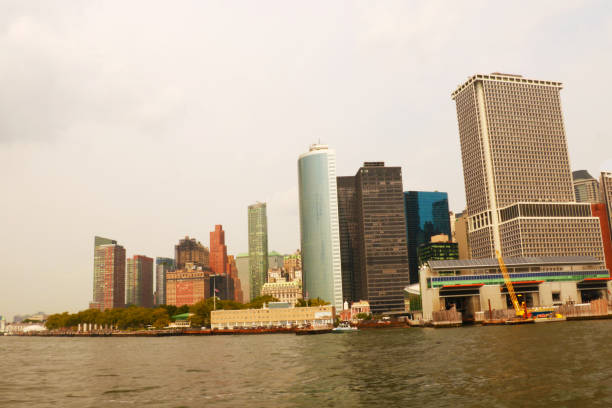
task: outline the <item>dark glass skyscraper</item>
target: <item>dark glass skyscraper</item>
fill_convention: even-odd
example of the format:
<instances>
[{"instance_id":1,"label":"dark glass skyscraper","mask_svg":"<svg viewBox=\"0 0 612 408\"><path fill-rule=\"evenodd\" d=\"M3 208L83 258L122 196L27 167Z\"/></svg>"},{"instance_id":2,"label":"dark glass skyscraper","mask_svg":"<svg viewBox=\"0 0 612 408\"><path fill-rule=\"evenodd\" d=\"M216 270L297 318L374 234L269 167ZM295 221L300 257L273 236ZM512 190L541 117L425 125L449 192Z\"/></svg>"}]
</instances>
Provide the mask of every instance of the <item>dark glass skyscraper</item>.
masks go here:
<instances>
[{"instance_id":1,"label":"dark glass skyscraper","mask_svg":"<svg viewBox=\"0 0 612 408\"><path fill-rule=\"evenodd\" d=\"M174 259L172 258L156 257L156 280L155 303L157 305L166 304L166 276L167 272L174 270Z\"/></svg>"},{"instance_id":2,"label":"dark glass skyscraper","mask_svg":"<svg viewBox=\"0 0 612 408\"><path fill-rule=\"evenodd\" d=\"M410 276L410 282L414 283L418 282L418 273L419 263L417 250L419 246L430 242L432 236L442 234L446 234L451 240L451 232L448 201L448 195L444 192L429 192L409 191L404 193L404 200L406 224L406 230Z\"/></svg>"},{"instance_id":3,"label":"dark glass skyscraper","mask_svg":"<svg viewBox=\"0 0 612 408\"><path fill-rule=\"evenodd\" d=\"M368 300L373 313L379 313L395 310L404 310L404 289L409 282L401 167L385 167L383 162L366 162L354 177L338 177L338 205L340 232L343 286L350 289L351 297L344 296L351 301Z\"/></svg>"}]
</instances>

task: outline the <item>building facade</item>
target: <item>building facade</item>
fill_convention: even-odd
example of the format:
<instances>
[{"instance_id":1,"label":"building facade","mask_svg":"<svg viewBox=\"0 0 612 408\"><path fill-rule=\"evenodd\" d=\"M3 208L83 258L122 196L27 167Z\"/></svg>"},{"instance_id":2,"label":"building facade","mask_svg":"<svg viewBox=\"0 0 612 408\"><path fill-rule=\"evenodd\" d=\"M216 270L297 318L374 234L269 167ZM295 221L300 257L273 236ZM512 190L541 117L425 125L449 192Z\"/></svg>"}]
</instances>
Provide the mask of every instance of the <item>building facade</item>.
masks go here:
<instances>
[{"instance_id":1,"label":"building facade","mask_svg":"<svg viewBox=\"0 0 612 408\"><path fill-rule=\"evenodd\" d=\"M243 295L242 283L240 279L238 274L238 270L235 257L229 254L227 262L227 275L233 280L234 292L234 300L238 302L243 303L244 302Z\"/></svg>"},{"instance_id":2,"label":"building facade","mask_svg":"<svg viewBox=\"0 0 612 408\"><path fill-rule=\"evenodd\" d=\"M156 269L156 280L155 297L155 304L158 305L166 304L166 277L167 273L174 270L174 259L172 258L157 257L155 261Z\"/></svg>"},{"instance_id":3,"label":"building facade","mask_svg":"<svg viewBox=\"0 0 612 408\"><path fill-rule=\"evenodd\" d=\"M261 288L266 281L268 269L268 240L267 217L267 210L266 203L256 203L248 207L248 225L249 247L249 262L250 300L260 296Z\"/></svg>"},{"instance_id":4,"label":"building facade","mask_svg":"<svg viewBox=\"0 0 612 408\"><path fill-rule=\"evenodd\" d=\"M602 172L600 178L601 198L600 202L605 203L607 211L609 220L609 223L612 227L612 172Z\"/></svg>"},{"instance_id":5,"label":"building facade","mask_svg":"<svg viewBox=\"0 0 612 408\"><path fill-rule=\"evenodd\" d=\"M302 289L300 283L295 281L293 282L277 282L273 283L269 282L263 285L261 294L264 296L268 295L273 297L277 299L281 302L285 302L294 305L296 304L298 299L302 298Z\"/></svg>"},{"instance_id":6,"label":"building facade","mask_svg":"<svg viewBox=\"0 0 612 408\"><path fill-rule=\"evenodd\" d=\"M126 304L150 308L153 306L153 258L142 255L134 255L133 258L127 258L126 286Z\"/></svg>"},{"instance_id":7,"label":"building facade","mask_svg":"<svg viewBox=\"0 0 612 408\"><path fill-rule=\"evenodd\" d=\"M225 244L225 233L223 230L222 225L215 225L215 230L210 233L210 252L209 259L211 272L215 274L223 274L227 272L227 247Z\"/></svg>"},{"instance_id":8,"label":"building facade","mask_svg":"<svg viewBox=\"0 0 612 408\"><path fill-rule=\"evenodd\" d=\"M455 260L459 259L459 253L458 244L453 242L432 242L420 245L417 251L419 267L432 260Z\"/></svg>"},{"instance_id":9,"label":"building facade","mask_svg":"<svg viewBox=\"0 0 612 408\"><path fill-rule=\"evenodd\" d=\"M497 250L505 256L521 257L530 256L591 255L603 260L599 219L592 216L588 205L576 203L571 174L559 94L562 84L557 82L527 79L517 75L493 73L489 75L474 75L452 93L452 97L456 102L467 205L469 242L473 258L494 258Z\"/></svg>"},{"instance_id":10,"label":"building facade","mask_svg":"<svg viewBox=\"0 0 612 408\"><path fill-rule=\"evenodd\" d=\"M409 272L406 239L406 230L401 167L386 167L383 162L365 162L354 177L343 177L339 182L343 185L342 194L346 196L339 198L339 211L343 218L340 222L343 226L342 249L353 258L349 260L345 257L343 265L349 265L353 270L343 271L345 281L352 280L352 291L350 301L367 300L374 313L404 310L404 289L409 283ZM354 180L354 194L348 192L351 178ZM352 273L352 277L345 277Z\"/></svg>"},{"instance_id":11,"label":"building facade","mask_svg":"<svg viewBox=\"0 0 612 408\"><path fill-rule=\"evenodd\" d=\"M198 241L194 238L190 238L187 235L185 238L180 240L179 244L175 245L175 263L176 269L184 269L186 264L190 263L198 267L209 269L210 265L210 251Z\"/></svg>"},{"instance_id":12,"label":"building facade","mask_svg":"<svg viewBox=\"0 0 612 408\"><path fill-rule=\"evenodd\" d=\"M410 276L410 282L414 283L418 282L419 261L418 256L418 250L419 246L429 243L432 237L441 234L446 234L449 242L452 238L448 201L448 194L444 192L433 192L409 191L404 193L404 205L406 221L406 230Z\"/></svg>"},{"instance_id":13,"label":"building facade","mask_svg":"<svg viewBox=\"0 0 612 408\"><path fill-rule=\"evenodd\" d=\"M579 170L577 171L573 171L572 174L575 196L577 202L592 203L597 203L601 200L599 182L590 175L587 170Z\"/></svg>"},{"instance_id":14,"label":"building facade","mask_svg":"<svg viewBox=\"0 0 612 408\"><path fill-rule=\"evenodd\" d=\"M125 307L125 285L126 263L126 250L114 240L95 236L94 241L94 267L93 298L89 306L101 310Z\"/></svg>"},{"instance_id":15,"label":"building facade","mask_svg":"<svg viewBox=\"0 0 612 408\"><path fill-rule=\"evenodd\" d=\"M178 307L185 305L192 305L206 298L210 293L210 281L209 277L210 273L201 269L195 269L193 264L187 264L185 269L178 270L167 273L166 282L166 304Z\"/></svg>"},{"instance_id":16,"label":"building facade","mask_svg":"<svg viewBox=\"0 0 612 408\"><path fill-rule=\"evenodd\" d=\"M471 259L471 251L469 246L468 231L468 217L466 212L462 212L464 213L456 214L455 221L455 239L458 245L458 251L459 259Z\"/></svg>"},{"instance_id":17,"label":"building facade","mask_svg":"<svg viewBox=\"0 0 612 408\"><path fill-rule=\"evenodd\" d=\"M310 146L309 152L300 155L298 161L298 171L299 193L301 248L303 289L305 298L320 298L341 309L343 304L340 243L339 232L336 175L336 160L335 151L324 145L315 144Z\"/></svg>"},{"instance_id":18,"label":"building facade","mask_svg":"<svg viewBox=\"0 0 612 408\"><path fill-rule=\"evenodd\" d=\"M242 302L247 303L251 301L250 278L249 257L248 253L237 254L235 261L239 280L241 285L242 295Z\"/></svg>"},{"instance_id":19,"label":"building facade","mask_svg":"<svg viewBox=\"0 0 612 408\"><path fill-rule=\"evenodd\" d=\"M612 272L612 230L609 218L605 203L592 203L591 208L592 214L600 219L600 225L602 236L601 236L603 248L605 264L607 269Z\"/></svg>"},{"instance_id":20,"label":"building facade","mask_svg":"<svg viewBox=\"0 0 612 408\"><path fill-rule=\"evenodd\" d=\"M272 303L267 307L260 309L224 310L211 311L211 329L218 329L244 327L272 327L313 326L330 326L333 324L335 313L332 305L313 307L293 307L289 305L276 305Z\"/></svg>"}]
</instances>

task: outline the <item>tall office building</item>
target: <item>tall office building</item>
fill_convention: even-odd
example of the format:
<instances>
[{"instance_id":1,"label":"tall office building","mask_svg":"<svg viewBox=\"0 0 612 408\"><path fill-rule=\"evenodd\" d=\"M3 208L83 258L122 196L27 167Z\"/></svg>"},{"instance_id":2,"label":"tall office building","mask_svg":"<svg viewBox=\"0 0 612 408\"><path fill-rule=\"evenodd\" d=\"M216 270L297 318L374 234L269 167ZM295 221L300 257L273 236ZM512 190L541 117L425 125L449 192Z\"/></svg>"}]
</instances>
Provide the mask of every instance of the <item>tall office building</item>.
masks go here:
<instances>
[{"instance_id":1,"label":"tall office building","mask_svg":"<svg viewBox=\"0 0 612 408\"><path fill-rule=\"evenodd\" d=\"M417 283L419 280L418 275L419 267L418 250L419 246L430 243L433 236L443 234L447 236L449 243L452 239L448 201L448 196L446 192L431 192L409 191L404 193L404 200L406 223L406 229L410 278L410 283Z\"/></svg>"},{"instance_id":2,"label":"tall office building","mask_svg":"<svg viewBox=\"0 0 612 408\"><path fill-rule=\"evenodd\" d=\"M468 233L468 222L467 224L468 217L466 212L456 214L455 219L455 239L458 245L458 259L462 260L467 259L471 259L471 251L469 246Z\"/></svg>"},{"instance_id":3,"label":"tall office building","mask_svg":"<svg viewBox=\"0 0 612 408\"><path fill-rule=\"evenodd\" d=\"M336 166L335 151L324 145L315 144L310 146L309 152L300 155L298 161L298 169L301 239L302 273L304 296L312 299L318 297L331 303L337 310L341 310L343 304L338 213L336 177Z\"/></svg>"},{"instance_id":4,"label":"tall office building","mask_svg":"<svg viewBox=\"0 0 612 408\"><path fill-rule=\"evenodd\" d=\"M409 283L409 272L406 239L406 228L401 167L386 167L383 162L365 162L354 177L338 177L338 211L340 215L343 283L351 291L350 296L344 296L350 301L367 300L373 313L404 310L404 289Z\"/></svg>"},{"instance_id":5,"label":"tall office building","mask_svg":"<svg viewBox=\"0 0 612 408\"><path fill-rule=\"evenodd\" d=\"M122 246L117 245L117 241L96 236L94 239L94 267L93 298L89 306L101 310L124 307L125 305L125 273L126 251Z\"/></svg>"},{"instance_id":6,"label":"tall office building","mask_svg":"<svg viewBox=\"0 0 612 408\"><path fill-rule=\"evenodd\" d=\"M612 172L602 172L600 178L600 189L601 197L600 202L603 202L606 206L607 211L609 219L609 223L612 228Z\"/></svg>"},{"instance_id":7,"label":"tall office building","mask_svg":"<svg viewBox=\"0 0 612 408\"><path fill-rule=\"evenodd\" d=\"M238 270L236 260L232 254L227 257L227 275L233 280L234 288L234 300L243 304L244 300L243 290L242 287L242 283L238 275Z\"/></svg>"},{"instance_id":8,"label":"tall office building","mask_svg":"<svg viewBox=\"0 0 612 408\"><path fill-rule=\"evenodd\" d=\"M126 304L130 305L135 305L149 308L153 306L153 258L142 255L134 255L133 258L128 258L127 262L126 285Z\"/></svg>"},{"instance_id":9,"label":"tall office building","mask_svg":"<svg viewBox=\"0 0 612 408\"><path fill-rule=\"evenodd\" d=\"M600 202L600 190L598 181L589 174L587 170L572 171L572 176L576 200L577 202L596 203Z\"/></svg>"},{"instance_id":10,"label":"tall office building","mask_svg":"<svg viewBox=\"0 0 612 408\"><path fill-rule=\"evenodd\" d=\"M225 244L225 233L223 230L222 225L215 225L215 230L210 233L210 268L213 274L222 274L226 273L227 265L227 247Z\"/></svg>"},{"instance_id":11,"label":"tall office building","mask_svg":"<svg viewBox=\"0 0 612 408\"><path fill-rule=\"evenodd\" d=\"M251 295L250 289L251 285L250 278L249 257L249 253L241 253L236 256L236 265L237 271L241 286L242 292L242 302L247 303L251 300L250 293Z\"/></svg>"},{"instance_id":12,"label":"tall office building","mask_svg":"<svg viewBox=\"0 0 612 408\"><path fill-rule=\"evenodd\" d=\"M175 261L176 269L184 269L187 262L190 263L196 267L200 267L205 269L209 269L209 249L204 246L194 238L190 238L187 235L185 238L180 240L178 245L175 246Z\"/></svg>"},{"instance_id":13,"label":"tall office building","mask_svg":"<svg viewBox=\"0 0 612 408\"><path fill-rule=\"evenodd\" d=\"M267 226L266 203L256 203L248 207L249 266L250 290L250 298L252 299L260 296L262 286L267 281L268 263L268 243Z\"/></svg>"},{"instance_id":14,"label":"tall office building","mask_svg":"<svg viewBox=\"0 0 612 408\"><path fill-rule=\"evenodd\" d=\"M156 281L155 300L155 304L158 305L166 304L166 280L167 272L170 272L174 270L174 259L171 258L157 257L155 262L156 266Z\"/></svg>"},{"instance_id":15,"label":"tall office building","mask_svg":"<svg viewBox=\"0 0 612 408\"><path fill-rule=\"evenodd\" d=\"M468 214L469 240L473 258L494 258L496 249L506 256L563 256L576 255L603 257L599 219L593 216L589 204L576 203L571 174L559 94L562 84L558 82L527 79L517 75L493 73L489 75L474 75L452 93L452 98L456 101Z\"/></svg>"}]
</instances>

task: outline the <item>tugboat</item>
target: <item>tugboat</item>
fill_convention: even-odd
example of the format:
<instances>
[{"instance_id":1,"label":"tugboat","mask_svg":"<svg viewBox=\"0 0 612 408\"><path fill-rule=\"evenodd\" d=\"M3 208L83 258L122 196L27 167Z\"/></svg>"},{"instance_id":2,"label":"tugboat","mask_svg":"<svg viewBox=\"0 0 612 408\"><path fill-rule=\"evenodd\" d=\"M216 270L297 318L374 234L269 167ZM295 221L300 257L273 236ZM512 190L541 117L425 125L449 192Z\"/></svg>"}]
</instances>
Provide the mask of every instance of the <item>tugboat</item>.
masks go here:
<instances>
[{"instance_id":1,"label":"tugboat","mask_svg":"<svg viewBox=\"0 0 612 408\"><path fill-rule=\"evenodd\" d=\"M338 326L331 330L334 333L354 332L358 331L358 327L353 327L347 322L341 322Z\"/></svg>"}]
</instances>

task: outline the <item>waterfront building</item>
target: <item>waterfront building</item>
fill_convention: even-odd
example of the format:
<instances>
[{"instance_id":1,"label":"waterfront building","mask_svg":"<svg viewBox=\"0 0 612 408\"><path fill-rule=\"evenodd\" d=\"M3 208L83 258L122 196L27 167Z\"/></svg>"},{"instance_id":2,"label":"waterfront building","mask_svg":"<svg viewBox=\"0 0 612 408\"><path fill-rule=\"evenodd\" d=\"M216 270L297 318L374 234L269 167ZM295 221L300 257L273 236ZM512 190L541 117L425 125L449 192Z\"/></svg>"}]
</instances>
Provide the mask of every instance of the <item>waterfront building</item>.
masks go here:
<instances>
[{"instance_id":1,"label":"waterfront building","mask_svg":"<svg viewBox=\"0 0 612 408\"><path fill-rule=\"evenodd\" d=\"M286 302L292 305L296 304L298 299L302 298L302 290L301 286L299 282L294 281L292 282L269 282L263 285L261 295L263 296L268 295L273 297L277 299L281 302Z\"/></svg>"},{"instance_id":2,"label":"waterfront building","mask_svg":"<svg viewBox=\"0 0 612 408\"><path fill-rule=\"evenodd\" d=\"M341 243L344 253L344 266L350 265L351 269L343 270L344 281L352 283L351 293L345 297L350 301L363 299L368 301L373 312L378 313L404 310L403 290L409 283L409 272L406 239L406 230L401 167L386 167L383 162L366 162L357 172L355 176L339 178L338 182L342 187L339 196L339 211L344 232L341 236ZM354 183L354 194L349 192L351 179ZM350 255L353 259L346 260L346 254Z\"/></svg>"},{"instance_id":3,"label":"waterfront building","mask_svg":"<svg viewBox=\"0 0 612 408\"><path fill-rule=\"evenodd\" d=\"M338 211L336 177L336 160L335 151L324 145L312 144L308 152L299 156L298 163L299 198L300 218L301 248L304 298L322 298L341 310L343 301L342 288L341 259L338 217Z\"/></svg>"},{"instance_id":4,"label":"waterfront building","mask_svg":"<svg viewBox=\"0 0 612 408\"><path fill-rule=\"evenodd\" d=\"M125 249L114 240L96 236L94 239L94 261L93 298L89 307L101 310L124 307L125 305L125 277L126 255Z\"/></svg>"},{"instance_id":5,"label":"waterfront building","mask_svg":"<svg viewBox=\"0 0 612 408\"><path fill-rule=\"evenodd\" d=\"M187 235L185 238L180 240L178 245L175 245L175 264L177 269L183 269L187 263L190 263L197 267L208 269L210 265L210 253L208 248L204 246L194 238L190 238Z\"/></svg>"},{"instance_id":6,"label":"waterfront building","mask_svg":"<svg viewBox=\"0 0 612 408\"><path fill-rule=\"evenodd\" d=\"M471 251L469 246L468 233L468 217L466 212L456 214L455 223L455 239L458 245L458 253L459 259L471 259Z\"/></svg>"},{"instance_id":7,"label":"waterfront building","mask_svg":"<svg viewBox=\"0 0 612 408\"><path fill-rule=\"evenodd\" d=\"M601 198L600 202L605 203L609 219L609 223L612 227L612 172L602 172L600 178Z\"/></svg>"},{"instance_id":8,"label":"waterfront building","mask_svg":"<svg viewBox=\"0 0 612 408\"><path fill-rule=\"evenodd\" d=\"M359 300L361 301L353 302L351 305L350 312L351 310L351 320L355 320L359 319L357 315L363 314L367 315L371 314L371 312L369 302L363 300Z\"/></svg>"},{"instance_id":9,"label":"waterfront building","mask_svg":"<svg viewBox=\"0 0 612 408\"><path fill-rule=\"evenodd\" d=\"M172 258L157 257L155 261L156 267L156 277L155 304L158 305L166 304L166 278L167 272L174 271L174 259Z\"/></svg>"},{"instance_id":10,"label":"waterfront building","mask_svg":"<svg viewBox=\"0 0 612 408\"><path fill-rule=\"evenodd\" d=\"M201 267L197 267L192 263L187 263L183 269L167 272L166 279L166 304L179 307L185 305L192 305L206 298L211 292L210 286L209 271L202 270Z\"/></svg>"},{"instance_id":11,"label":"waterfront building","mask_svg":"<svg viewBox=\"0 0 612 408\"><path fill-rule=\"evenodd\" d=\"M337 178L338 207L339 223L339 232L341 251L341 265L342 287L343 295L345 300L352 301L358 299L361 295L361 288L360 283L357 278L359 263L358 258L359 254L356 244L356 235L358 232L358 226L356 210L356 181L354 176L342 176Z\"/></svg>"},{"instance_id":12,"label":"waterfront building","mask_svg":"<svg viewBox=\"0 0 612 408\"><path fill-rule=\"evenodd\" d=\"M211 311L211 329L218 329L244 327L281 327L304 326L310 325L315 327L320 326L330 326L333 324L335 312L334 307L330 305L313 307L295 307L289 304L281 302L276 303L272 302L262 309L222 310Z\"/></svg>"},{"instance_id":13,"label":"waterfront building","mask_svg":"<svg viewBox=\"0 0 612 408\"><path fill-rule=\"evenodd\" d=\"M268 266L268 239L267 222L266 203L258 203L248 206L249 261L250 300L258 297L261 291L261 288L266 281Z\"/></svg>"},{"instance_id":14,"label":"waterfront building","mask_svg":"<svg viewBox=\"0 0 612 408\"><path fill-rule=\"evenodd\" d=\"M515 291L528 307L556 306L568 303L584 303L601 298L608 299L612 284L608 277L609 273L600 260L594 257L584 256L558 256L554 257L503 257ZM477 319L491 305L491 310L505 310L513 308L496 258L488 259L430 261L420 269L420 286L424 320L432 320L432 313L454 307L461 313L464 320Z\"/></svg>"},{"instance_id":15,"label":"waterfront building","mask_svg":"<svg viewBox=\"0 0 612 408\"><path fill-rule=\"evenodd\" d=\"M606 204L602 203L591 203L591 209L593 216L598 217L600 221L600 225L602 236L601 235L603 248L605 263L607 269L612 272L612 230L609 217L606 208Z\"/></svg>"},{"instance_id":16,"label":"waterfront building","mask_svg":"<svg viewBox=\"0 0 612 408\"><path fill-rule=\"evenodd\" d=\"M215 230L210 233L210 268L213 274L223 274L227 272L227 247L225 244L225 233L223 230L222 225L215 225Z\"/></svg>"},{"instance_id":17,"label":"waterfront building","mask_svg":"<svg viewBox=\"0 0 612 408\"><path fill-rule=\"evenodd\" d=\"M5 316L0 316L0 333L4 333L6 330L6 321L4 317Z\"/></svg>"},{"instance_id":18,"label":"waterfront building","mask_svg":"<svg viewBox=\"0 0 612 408\"><path fill-rule=\"evenodd\" d=\"M417 250L419 267L424 264L432 260L454 260L459 259L459 253L458 244L453 242L429 242L431 243L422 244Z\"/></svg>"},{"instance_id":19,"label":"waterfront building","mask_svg":"<svg viewBox=\"0 0 612 408\"><path fill-rule=\"evenodd\" d=\"M601 202L599 182L590 175L587 170L572 171L573 183L576 201L576 202L595 203Z\"/></svg>"},{"instance_id":20,"label":"waterfront building","mask_svg":"<svg viewBox=\"0 0 612 408\"><path fill-rule=\"evenodd\" d=\"M527 79L517 75L493 73L489 75L474 75L452 93L452 97L456 102L468 215L468 232L472 258L494 258L497 250L508 257L555 256L570 255L595 257L603 261L603 255L599 219L593 216L589 203L576 203L572 180L560 101L561 82Z\"/></svg>"},{"instance_id":21,"label":"waterfront building","mask_svg":"<svg viewBox=\"0 0 612 408\"><path fill-rule=\"evenodd\" d=\"M127 258L126 288L126 304L131 305L135 305L149 308L153 306L153 259L143 255L134 255L133 258Z\"/></svg>"},{"instance_id":22,"label":"waterfront building","mask_svg":"<svg viewBox=\"0 0 612 408\"><path fill-rule=\"evenodd\" d=\"M448 200L448 196L446 192L438 192L408 191L404 193L404 205L406 221L406 230L408 254L408 258L410 273L410 282L414 283L418 282L418 272L419 268L418 251L418 247L431 241L432 236L443 234L447 235L447 240L452 238L450 222Z\"/></svg>"},{"instance_id":23,"label":"waterfront building","mask_svg":"<svg viewBox=\"0 0 612 408\"><path fill-rule=\"evenodd\" d=\"M251 299L250 280L249 253L241 253L236 256L236 266L239 280L241 285L242 295L242 303L248 303Z\"/></svg>"}]
</instances>

